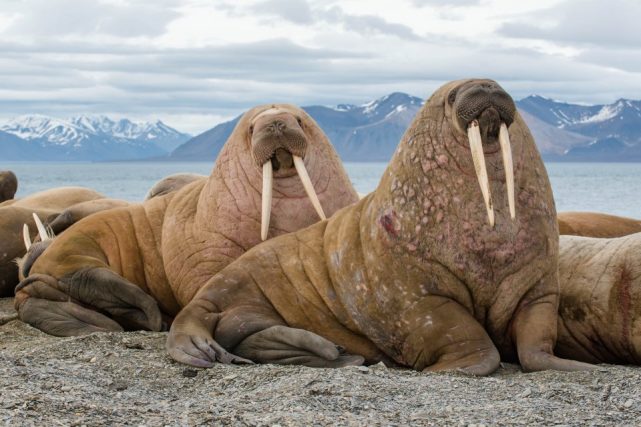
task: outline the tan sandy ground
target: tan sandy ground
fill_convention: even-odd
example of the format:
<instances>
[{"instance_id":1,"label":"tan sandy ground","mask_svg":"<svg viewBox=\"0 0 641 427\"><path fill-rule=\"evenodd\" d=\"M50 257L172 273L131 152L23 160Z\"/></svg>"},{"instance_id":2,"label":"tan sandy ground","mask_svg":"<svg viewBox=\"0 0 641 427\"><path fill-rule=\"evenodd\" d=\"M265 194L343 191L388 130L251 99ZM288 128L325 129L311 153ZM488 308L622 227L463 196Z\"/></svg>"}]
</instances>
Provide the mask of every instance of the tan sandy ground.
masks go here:
<instances>
[{"instance_id":1,"label":"tan sandy ground","mask_svg":"<svg viewBox=\"0 0 641 427\"><path fill-rule=\"evenodd\" d=\"M160 425L228 424L235 425L472 425L548 424L553 425L641 425L641 368L604 366L594 372L567 373L551 372L524 374L516 366L507 365L489 378L474 378L451 374L428 374L379 367L328 370L267 365L259 366L217 366L208 370L192 370L170 360L164 350L166 334L147 332L99 334L76 338L58 338L45 335L17 320L10 320L14 316L11 299L0 299L0 425L101 425L105 424Z\"/></svg>"}]
</instances>

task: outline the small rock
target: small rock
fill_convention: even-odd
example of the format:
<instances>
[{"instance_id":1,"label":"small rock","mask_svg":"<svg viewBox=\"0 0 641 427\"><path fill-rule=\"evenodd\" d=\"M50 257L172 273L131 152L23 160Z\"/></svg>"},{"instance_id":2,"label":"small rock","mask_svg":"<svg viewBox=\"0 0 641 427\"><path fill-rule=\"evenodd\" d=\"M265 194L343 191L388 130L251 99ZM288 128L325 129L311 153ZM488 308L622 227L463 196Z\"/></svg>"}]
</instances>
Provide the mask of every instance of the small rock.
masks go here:
<instances>
[{"instance_id":1,"label":"small rock","mask_svg":"<svg viewBox=\"0 0 641 427\"><path fill-rule=\"evenodd\" d=\"M96 362L97 358L97 356L96 358L95 356L88 361L91 363L92 363Z\"/></svg>"},{"instance_id":2,"label":"small rock","mask_svg":"<svg viewBox=\"0 0 641 427\"><path fill-rule=\"evenodd\" d=\"M73 389L69 386L62 386L60 390L64 392L72 391L70 390Z\"/></svg>"},{"instance_id":3,"label":"small rock","mask_svg":"<svg viewBox=\"0 0 641 427\"><path fill-rule=\"evenodd\" d=\"M626 408L630 408L633 404L634 403L632 399L628 399L624 404L625 409Z\"/></svg>"},{"instance_id":4,"label":"small rock","mask_svg":"<svg viewBox=\"0 0 641 427\"><path fill-rule=\"evenodd\" d=\"M532 391L531 388L526 388L528 389L525 389L523 393L522 393L520 397L525 398L531 395Z\"/></svg>"},{"instance_id":5,"label":"small rock","mask_svg":"<svg viewBox=\"0 0 641 427\"><path fill-rule=\"evenodd\" d=\"M359 372L366 373L367 373L371 370L366 366L358 366L357 369Z\"/></svg>"},{"instance_id":6,"label":"small rock","mask_svg":"<svg viewBox=\"0 0 641 427\"><path fill-rule=\"evenodd\" d=\"M182 376L188 378L192 378L196 377L198 373L196 370L188 368L187 368L182 371Z\"/></svg>"}]
</instances>

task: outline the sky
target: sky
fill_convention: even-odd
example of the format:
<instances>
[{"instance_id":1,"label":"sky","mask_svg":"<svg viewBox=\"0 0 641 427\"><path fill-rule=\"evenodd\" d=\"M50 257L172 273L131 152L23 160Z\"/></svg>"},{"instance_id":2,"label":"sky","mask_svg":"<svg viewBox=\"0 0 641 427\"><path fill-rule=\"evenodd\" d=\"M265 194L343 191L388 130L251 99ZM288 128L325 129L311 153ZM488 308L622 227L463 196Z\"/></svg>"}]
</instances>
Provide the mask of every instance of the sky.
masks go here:
<instances>
[{"instance_id":1,"label":"sky","mask_svg":"<svg viewBox=\"0 0 641 427\"><path fill-rule=\"evenodd\" d=\"M1 0L0 5L0 124L22 114L42 114L62 118L83 114L98 114L142 120L160 120L182 131L197 134L260 103L287 102L302 105L360 104L398 90L425 98L446 81L478 76L495 79L516 99L535 94L570 102L610 103L619 98L641 99L641 0L339 0L272 0L244 1L188 0Z\"/></svg>"}]
</instances>

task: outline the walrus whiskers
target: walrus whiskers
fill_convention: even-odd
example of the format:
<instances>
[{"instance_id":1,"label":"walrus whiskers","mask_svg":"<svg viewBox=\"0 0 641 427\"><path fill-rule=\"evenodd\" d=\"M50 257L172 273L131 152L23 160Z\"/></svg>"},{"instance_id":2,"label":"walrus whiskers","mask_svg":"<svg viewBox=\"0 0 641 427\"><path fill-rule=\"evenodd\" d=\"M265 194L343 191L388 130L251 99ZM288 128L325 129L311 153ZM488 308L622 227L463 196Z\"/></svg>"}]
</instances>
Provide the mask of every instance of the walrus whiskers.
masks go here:
<instances>
[{"instance_id":1,"label":"walrus whiskers","mask_svg":"<svg viewBox=\"0 0 641 427\"><path fill-rule=\"evenodd\" d=\"M262 188L261 231L261 238L263 241L267 239L267 234L268 234L271 211L272 200L273 174L271 161L268 161L263 164L263 184Z\"/></svg>"},{"instance_id":2,"label":"walrus whiskers","mask_svg":"<svg viewBox=\"0 0 641 427\"><path fill-rule=\"evenodd\" d=\"M508 129L505 123L501 123L499 134L499 139L505 171L509 207L511 219L515 219L515 204L514 181L513 163L511 146Z\"/></svg>"},{"instance_id":3,"label":"walrus whiskers","mask_svg":"<svg viewBox=\"0 0 641 427\"><path fill-rule=\"evenodd\" d=\"M490 226L494 228L494 216L493 205L489 185L489 181L485 162L481 136L478 122L475 120L470 123L468 127L468 137L473 161L476 173L485 203Z\"/></svg>"},{"instance_id":4,"label":"walrus whiskers","mask_svg":"<svg viewBox=\"0 0 641 427\"><path fill-rule=\"evenodd\" d=\"M310 178L305 167L303 159L299 156L293 155L294 164L297 172L300 178L304 188L313 205L321 220L325 220L326 218L323 210Z\"/></svg>"},{"instance_id":5,"label":"walrus whiskers","mask_svg":"<svg viewBox=\"0 0 641 427\"><path fill-rule=\"evenodd\" d=\"M30 235L29 228L27 224L24 224L23 227L23 238L26 250L28 251L30 248L32 244L30 237Z\"/></svg>"}]
</instances>

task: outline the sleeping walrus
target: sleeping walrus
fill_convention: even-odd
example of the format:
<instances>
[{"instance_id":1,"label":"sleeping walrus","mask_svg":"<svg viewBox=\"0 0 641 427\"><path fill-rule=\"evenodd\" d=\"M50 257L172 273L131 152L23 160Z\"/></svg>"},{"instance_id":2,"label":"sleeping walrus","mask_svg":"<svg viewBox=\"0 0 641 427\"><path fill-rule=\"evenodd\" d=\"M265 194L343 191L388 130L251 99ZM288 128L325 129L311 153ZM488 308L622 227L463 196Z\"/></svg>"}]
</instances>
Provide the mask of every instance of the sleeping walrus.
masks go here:
<instances>
[{"instance_id":1,"label":"sleeping walrus","mask_svg":"<svg viewBox=\"0 0 641 427\"><path fill-rule=\"evenodd\" d=\"M279 104L256 107L244 114L223 148L209 177L193 181L177 192L147 200L142 204L95 214L75 224L55 240L33 264L28 276L16 289L16 308L22 320L50 334L63 336L138 328L160 330L162 314L170 318L186 305L201 286L222 268L262 240L302 228L357 200L357 196L333 148L317 124L302 109L289 105Z\"/></svg>"},{"instance_id":2,"label":"sleeping walrus","mask_svg":"<svg viewBox=\"0 0 641 427\"><path fill-rule=\"evenodd\" d=\"M448 83L431 96L404 135L376 191L324 221L257 246L212 278L174 320L166 346L171 356L180 362L205 367L221 359L220 348L256 362L295 363L317 366L342 357L335 344L370 363L387 359L418 370L458 370L484 376L498 368L501 359L520 362L525 371L549 369L572 370L590 368L587 364L561 359L553 355L557 327L558 283L558 233L555 208L548 177L530 132L518 113L510 96L493 80L466 80Z\"/></svg>"},{"instance_id":3,"label":"sleeping walrus","mask_svg":"<svg viewBox=\"0 0 641 427\"><path fill-rule=\"evenodd\" d=\"M563 356L594 363L641 364L641 232L627 236L612 239L569 236L561 236L559 274L561 289L558 336L556 351Z\"/></svg>"},{"instance_id":4,"label":"sleeping walrus","mask_svg":"<svg viewBox=\"0 0 641 427\"><path fill-rule=\"evenodd\" d=\"M24 255L26 251L23 241L23 227L26 223L31 231L30 238L34 238L37 232L33 217L33 212L45 221L52 221L67 208L84 202L104 199L105 196L93 190L81 187L61 187L32 194L21 199L13 200L11 204L0 207L0 297L10 296L14 295L14 289L18 282L18 267L13 260Z\"/></svg>"},{"instance_id":5,"label":"sleeping walrus","mask_svg":"<svg viewBox=\"0 0 641 427\"><path fill-rule=\"evenodd\" d=\"M641 221L635 219L607 214L591 212L562 212L558 214L559 232L562 235L570 235L590 237L608 238L619 237L635 233L641 232Z\"/></svg>"},{"instance_id":6,"label":"sleeping walrus","mask_svg":"<svg viewBox=\"0 0 641 427\"><path fill-rule=\"evenodd\" d=\"M13 199L17 190L18 183L16 175L11 171L0 171L0 203Z\"/></svg>"}]
</instances>

